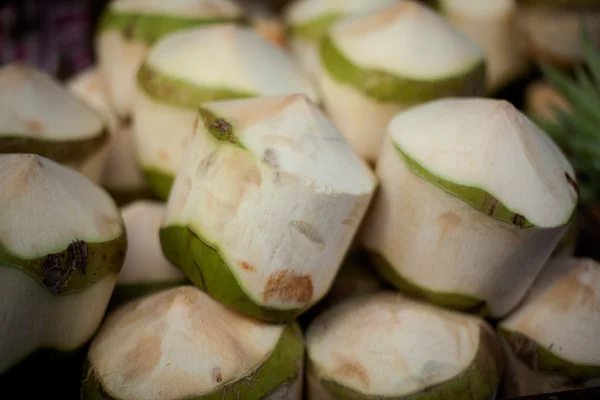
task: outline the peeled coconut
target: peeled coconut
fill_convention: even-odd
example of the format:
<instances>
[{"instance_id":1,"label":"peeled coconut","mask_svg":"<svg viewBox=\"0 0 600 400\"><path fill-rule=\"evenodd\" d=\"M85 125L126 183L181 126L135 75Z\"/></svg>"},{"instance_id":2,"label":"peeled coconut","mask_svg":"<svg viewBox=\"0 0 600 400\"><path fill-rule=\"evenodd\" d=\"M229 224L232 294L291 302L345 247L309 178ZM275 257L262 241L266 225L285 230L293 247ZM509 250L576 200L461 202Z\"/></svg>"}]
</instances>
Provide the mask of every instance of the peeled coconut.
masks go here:
<instances>
[{"instance_id":1,"label":"peeled coconut","mask_svg":"<svg viewBox=\"0 0 600 400\"><path fill-rule=\"evenodd\" d=\"M349 299L333 307L317 317L306 332L308 400L429 399L457 399L486 400L493 399L500 383L503 365L502 354L493 331L482 319L446 310L410 300L394 292L382 292Z\"/></svg>"},{"instance_id":2,"label":"peeled coconut","mask_svg":"<svg viewBox=\"0 0 600 400\"><path fill-rule=\"evenodd\" d=\"M235 313L192 286L183 286L154 294L124 305L108 316L99 333L90 346L82 389L82 400L104 398L119 400L179 400L187 399L302 400L303 352L302 336L297 326L271 325Z\"/></svg>"},{"instance_id":3,"label":"peeled coconut","mask_svg":"<svg viewBox=\"0 0 600 400\"><path fill-rule=\"evenodd\" d=\"M304 69L314 78L318 79L321 72L319 53L320 44L330 27L337 21L345 17L385 8L397 4L397 0L293 0L285 11L284 18L289 30L292 50Z\"/></svg>"},{"instance_id":4,"label":"peeled coconut","mask_svg":"<svg viewBox=\"0 0 600 400\"><path fill-rule=\"evenodd\" d=\"M592 386L592 381L596 384L600 384L600 348L598 341L600 330L600 263L588 258L568 258L550 262L544 270L521 305L499 325L500 332L517 363L512 362L508 370L507 385L511 396L532 395L559 388L563 390L579 387Z\"/></svg>"},{"instance_id":5,"label":"peeled coconut","mask_svg":"<svg viewBox=\"0 0 600 400\"><path fill-rule=\"evenodd\" d=\"M395 114L410 106L442 97L480 95L485 93L485 71L483 53L475 43L457 31L439 15L426 6L413 1L397 0L397 5L363 15L345 19L335 23L322 43L320 56L324 70L321 81L325 109L332 120L348 140L356 152L369 162L374 163L379 153L386 127Z\"/></svg>"},{"instance_id":6,"label":"peeled coconut","mask_svg":"<svg viewBox=\"0 0 600 400\"><path fill-rule=\"evenodd\" d=\"M0 68L0 153L34 153L68 166L81 172L96 183L100 182L106 160L109 137L108 129L100 115L72 94L50 75L26 64L13 63Z\"/></svg>"},{"instance_id":7,"label":"peeled coconut","mask_svg":"<svg viewBox=\"0 0 600 400\"><path fill-rule=\"evenodd\" d=\"M105 9L99 23L96 41L96 50L102 72L108 84L110 98L120 116L127 117L132 111L135 89L136 74L149 48L161 38L180 30L222 23L241 22L243 18L243 11L234 1L225 0L112 0Z\"/></svg>"},{"instance_id":8,"label":"peeled coconut","mask_svg":"<svg viewBox=\"0 0 600 400\"><path fill-rule=\"evenodd\" d=\"M538 63L550 63L559 68L567 68L577 63L584 61L584 45L582 39L582 29L584 22L587 26L592 43L600 47L600 7L600 3L595 1L597 7L585 7L579 8L570 6L560 7L546 5L519 5L515 17L515 28L521 39L517 41L529 55L533 59Z\"/></svg>"},{"instance_id":9,"label":"peeled coconut","mask_svg":"<svg viewBox=\"0 0 600 400\"><path fill-rule=\"evenodd\" d=\"M487 63L487 87L489 92L494 91L526 72L529 64L526 56L515 44L518 39L514 29L513 19L517 6L515 0L495 0L491 1L471 0L437 0L439 10L451 23L454 27L467 36L480 46L484 52Z\"/></svg>"},{"instance_id":10,"label":"peeled coconut","mask_svg":"<svg viewBox=\"0 0 600 400\"><path fill-rule=\"evenodd\" d=\"M362 242L370 253L381 275L402 291L440 305L465 311L479 312L495 318L503 316L516 306L535 279L567 229L576 209L578 195L573 168L564 155L550 138L526 117L506 101L480 98L467 99L449 98L418 106L399 114L391 121L377 169L381 187L362 231Z\"/></svg>"},{"instance_id":11,"label":"peeled coconut","mask_svg":"<svg viewBox=\"0 0 600 400\"><path fill-rule=\"evenodd\" d=\"M134 112L135 133L139 160L146 175L148 184L155 194L163 199L167 198L184 150L186 140L193 134L200 104L211 101L262 96L275 96L300 93L305 94L313 101L318 100L316 91L308 80L285 52L266 41L250 30L230 24L190 30L171 35L158 43L153 47L139 73L137 84L138 89Z\"/></svg>"},{"instance_id":12,"label":"peeled coconut","mask_svg":"<svg viewBox=\"0 0 600 400\"><path fill-rule=\"evenodd\" d=\"M0 156L0 275L3 308L0 313L0 375L12 377L3 381L3 387L14 386L21 393L37 389L31 386L31 376L38 376L40 380L35 384L44 388L44 395L68 384L58 378L66 367L58 362L62 359L69 360L73 353L86 344L100 325L124 259L126 248L125 228L116 205L107 193L78 172L40 156L29 154L6 154ZM26 362L29 368L20 368Z\"/></svg>"},{"instance_id":13,"label":"peeled coconut","mask_svg":"<svg viewBox=\"0 0 600 400\"><path fill-rule=\"evenodd\" d=\"M169 199L165 218L160 234L163 251L169 260L182 269L194 284L221 302L243 314L269 321L291 320L322 298L328 291L370 202L376 183L371 171L352 151L348 144L315 104L302 94L206 103L199 110L200 117L194 137L189 143Z\"/></svg>"},{"instance_id":14,"label":"peeled coconut","mask_svg":"<svg viewBox=\"0 0 600 400\"><path fill-rule=\"evenodd\" d=\"M128 248L123 267L119 275L113 297L113 304L116 305L154 292L185 284L187 280L182 271L171 264L165 257L162 251L159 236L159 230L165 214L165 204L147 200L138 200L122 208L121 210L127 232Z\"/></svg>"},{"instance_id":15,"label":"peeled coconut","mask_svg":"<svg viewBox=\"0 0 600 400\"><path fill-rule=\"evenodd\" d=\"M126 203L140 197L148 197L147 189L144 175L137 162L132 128L130 123L124 122L119 118L109 99L105 82L98 68L93 67L78 74L67 83L68 88L77 96L102 116L111 133L106 164L101 179L102 185L108 190L118 203Z\"/></svg>"}]
</instances>

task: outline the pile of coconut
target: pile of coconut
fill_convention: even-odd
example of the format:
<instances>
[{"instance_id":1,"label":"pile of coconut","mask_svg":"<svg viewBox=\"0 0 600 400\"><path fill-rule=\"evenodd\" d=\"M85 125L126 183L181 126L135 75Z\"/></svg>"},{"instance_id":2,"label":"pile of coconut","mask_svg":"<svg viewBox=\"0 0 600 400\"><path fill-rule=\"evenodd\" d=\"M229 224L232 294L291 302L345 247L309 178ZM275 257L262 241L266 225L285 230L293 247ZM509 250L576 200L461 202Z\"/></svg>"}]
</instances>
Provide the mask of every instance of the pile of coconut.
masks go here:
<instances>
[{"instance_id":1,"label":"pile of coconut","mask_svg":"<svg viewBox=\"0 0 600 400\"><path fill-rule=\"evenodd\" d=\"M65 83L23 63L0 67L0 274L5 301L0 314L0 382L29 398L50 393L66 398L128 400L239 399L252 400L491 399L600 385L600 263L560 250L577 214L578 188L573 166L545 132L508 102L483 96L524 69L524 60L512 55L506 18L514 12L514 2L439 1L435 8L410 0L295 0L280 20L263 9L227 0L114 0L106 7L96 33L97 64ZM32 373L42 380L32 386Z\"/></svg>"}]
</instances>

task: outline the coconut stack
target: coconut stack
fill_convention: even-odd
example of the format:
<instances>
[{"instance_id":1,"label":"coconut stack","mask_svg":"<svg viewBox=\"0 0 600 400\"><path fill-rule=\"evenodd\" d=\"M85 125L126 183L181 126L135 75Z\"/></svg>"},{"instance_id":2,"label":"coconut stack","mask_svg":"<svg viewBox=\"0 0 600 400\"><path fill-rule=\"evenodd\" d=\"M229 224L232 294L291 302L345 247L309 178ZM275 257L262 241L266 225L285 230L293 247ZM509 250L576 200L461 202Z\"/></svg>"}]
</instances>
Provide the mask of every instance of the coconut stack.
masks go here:
<instances>
[{"instance_id":1,"label":"coconut stack","mask_svg":"<svg viewBox=\"0 0 600 400\"><path fill-rule=\"evenodd\" d=\"M600 264L595 260L584 258L564 258L550 262L536 281L528 295L520 306L499 324L499 333L507 362L504 384L504 395L509 397L530 395L600 386L600 347L598 341L600 330Z\"/></svg>"},{"instance_id":2,"label":"coconut stack","mask_svg":"<svg viewBox=\"0 0 600 400\"><path fill-rule=\"evenodd\" d=\"M479 96L485 94L485 81L486 71L484 54L477 44L455 29L442 17L431 8L415 1L397 0L394 5L342 19L331 26L321 44L320 58L323 71L320 81L325 110L358 154L373 165L378 158L387 125L397 113L409 107L438 98L450 96Z\"/></svg>"},{"instance_id":3,"label":"coconut stack","mask_svg":"<svg viewBox=\"0 0 600 400\"><path fill-rule=\"evenodd\" d=\"M515 16L515 28L519 38L516 42L531 59L538 63L546 63L551 64L558 68L569 68L584 61L584 47L580 37L585 24L591 39L595 46L600 46L600 1L596 0L517 0L517 10Z\"/></svg>"},{"instance_id":4,"label":"coconut stack","mask_svg":"<svg viewBox=\"0 0 600 400\"><path fill-rule=\"evenodd\" d=\"M507 84L528 72L530 65L528 58L523 50L515 44L519 39L514 28L514 20L517 9L517 2L513 0L496 0L492 1L470 0L436 0L439 12L447 18L453 26L478 44L484 52L487 62L488 71L487 76L487 88L489 93L493 93Z\"/></svg>"}]
</instances>

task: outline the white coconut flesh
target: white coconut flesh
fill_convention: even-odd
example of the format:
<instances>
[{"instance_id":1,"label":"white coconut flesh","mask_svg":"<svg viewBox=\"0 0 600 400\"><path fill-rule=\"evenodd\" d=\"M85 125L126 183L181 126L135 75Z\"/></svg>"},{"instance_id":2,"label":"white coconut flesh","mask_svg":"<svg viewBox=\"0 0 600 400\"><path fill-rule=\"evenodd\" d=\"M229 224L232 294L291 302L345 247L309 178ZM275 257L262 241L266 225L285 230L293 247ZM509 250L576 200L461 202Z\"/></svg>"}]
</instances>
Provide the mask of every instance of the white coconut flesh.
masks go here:
<instances>
[{"instance_id":1,"label":"white coconut flesh","mask_svg":"<svg viewBox=\"0 0 600 400\"><path fill-rule=\"evenodd\" d=\"M472 95L477 95L479 91L475 76L470 76L483 67L484 57L480 48L431 9L415 2L401 0L397 5L363 15L346 18L333 25L329 32L329 39L346 60L361 70L379 71L400 79L404 79L418 85L431 85L447 79L464 77L464 87L474 87ZM374 164L381 146L381 141L388 123L396 113L416 102L432 100L428 98L419 99L415 97L419 90L415 90L415 96L407 101L383 101L370 97L352 83L339 81L331 72L333 66L325 66L321 82L325 107L332 120L349 141L357 153ZM321 61L325 62L321 53Z\"/></svg>"},{"instance_id":2,"label":"white coconut flesh","mask_svg":"<svg viewBox=\"0 0 600 400\"><path fill-rule=\"evenodd\" d=\"M287 9L285 13L285 18L286 24L292 28L297 27L301 27L313 23L317 23L325 19L331 19L331 21L351 15L372 11L396 4L398 0L373 0L369 1L361 0L295 0ZM297 34L292 34L291 40L292 48L295 54L299 59L305 70L309 72L313 77L318 77L320 73L319 46L314 41Z\"/></svg>"},{"instance_id":3,"label":"white coconut flesh","mask_svg":"<svg viewBox=\"0 0 600 400\"><path fill-rule=\"evenodd\" d=\"M185 281L185 275L165 258L160 245L159 230L165 214L165 204L153 201L141 200L130 204L122 209L122 214L125 224L128 242L128 247L123 267L119 275L118 285L144 284L169 281Z\"/></svg>"},{"instance_id":4,"label":"white coconut flesh","mask_svg":"<svg viewBox=\"0 0 600 400\"><path fill-rule=\"evenodd\" d=\"M56 296L29 276L16 269L0 266L0 280L2 284L2 298L0 316L0 351L2 355L0 359L0 375L39 349L54 349L62 351L72 351L84 345L92 336L100 325L116 282L116 275L107 276L83 291L63 296Z\"/></svg>"},{"instance_id":5,"label":"white coconut flesh","mask_svg":"<svg viewBox=\"0 0 600 400\"><path fill-rule=\"evenodd\" d=\"M218 249L244 292L256 304L278 309L292 309L308 306L324 296L333 280L374 192L375 180L369 169L352 151L348 144L318 108L303 95L292 95L210 103L203 106L231 127L234 135L245 149L218 141L206 128L201 120L194 138L189 144L170 196L163 228L173 226L188 226L208 244Z\"/></svg>"},{"instance_id":6,"label":"white coconut flesh","mask_svg":"<svg viewBox=\"0 0 600 400\"><path fill-rule=\"evenodd\" d=\"M135 301L120 308L108 317L91 345L88 355L91 368L102 384L104 391L110 394L112 398L134 400L197 398L231 382L241 379L260 366L269 358L283 334L285 327L281 325L271 325L247 318L230 310L192 286L184 286Z\"/></svg>"},{"instance_id":7,"label":"white coconut flesh","mask_svg":"<svg viewBox=\"0 0 600 400\"><path fill-rule=\"evenodd\" d=\"M494 90L519 74L524 72L527 67L527 61L524 55L515 44L516 37L514 33L513 20L516 9L516 0L479 1L475 0L443 0L439 2L442 13L456 28L477 43L485 53L488 69L488 90Z\"/></svg>"},{"instance_id":8,"label":"white coconut flesh","mask_svg":"<svg viewBox=\"0 0 600 400\"><path fill-rule=\"evenodd\" d=\"M598 346L598 334L600 330L600 264L591 259L567 258L553 261L548 264L524 301L500 326L502 330L523 335L546 351L572 364L579 365L597 366L600 372L600 346Z\"/></svg>"},{"instance_id":9,"label":"white coconut flesh","mask_svg":"<svg viewBox=\"0 0 600 400\"><path fill-rule=\"evenodd\" d=\"M493 395L500 380L499 348L489 327L480 319L448 311L414 301L392 292L383 292L350 299L329 309L315 319L308 328L306 338L308 360L311 364L311 392L319 392L322 381L339 385L364 396L377 396L395 398L416 394L470 374L480 374L490 392L474 397L466 389L461 398L486 399ZM491 366L486 372L472 367L483 351L489 357L482 362ZM491 340L482 340L486 336Z\"/></svg>"},{"instance_id":10,"label":"white coconut flesh","mask_svg":"<svg viewBox=\"0 0 600 400\"><path fill-rule=\"evenodd\" d=\"M582 9L562 7L548 7L522 6L517 9L514 22L518 33L522 36L521 44L528 53L535 59L552 63L562 67L584 60L584 48L581 40L582 24L585 23L589 31L591 40L597 47L600 43L600 12L592 8L586 8Z\"/></svg>"},{"instance_id":11,"label":"white coconut flesh","mask_svg":"<svg viewBox=\"0 0 600 400\"><path fill-rule=\"evenodd\" d=\"M397 116L391 123L377 167L380 188L361 233L361 241L368 250L378 254L386 260L394 274L428 294L449 295L443 299L435 296L428 299L449 305L458 300L455 295L468 296L473 307L478 300L485 301L490 315L503 316L515 306L531 285L567 228L566 223L574 209L577 195L565 177L565 171L572 175L572 168L550 139L509 104L501 101L482 99L446 99L416 107ZM491 217L486 213L432 181L424 179L408 166L398 149L402 150L434 176L472 188L484 190L511 210L522 214L535 227L523 228Z\"/></svg>"},{"instance_id":12,"label":"white coconut flesh","mask_svg":"<svg viewBox=\"0 0 600 400\"><path fill-rule=\"evenodd\" d=\"M269 43L250 30L230 24L190 30L172 35L159 42L148 55L146 65L159 74L207 91L222 89L251 96L272 96L302 93L314 101L319 101L316 90L294 62L284 51ZM159 99L148 95L144 88L138 87L138 94L135 107L135 134L140 161L144 168L150 168L174 177L181 159L185 142L193 131L197 115L197 107L181 106L174 104L166 104Z\"/></svg>"},{"instance_id":13,"label":"white coconut flesh","mask_svg":"<svg viewBox=\"0 0 600 400\"><path fill-rule=\"evenodd\" d=\"M118 128L120 124L119 118L108 97L106 85L98 67L94 66L88 68L76 75L67 82L67 88L76 96L102 116L104 123L108 126L111 133L114 133Z\"/></svg>"},{"instance_id":14,"label":"white coconut flesh","mask_svg":"<svg viewBox=\"0 0 600 400\"><path fill-rule=\"evenodd\" d=\"M127 37L125 33L120 29L109 27L100 31L97 37L97 51L100 61L101 70L109 86L109 95L121 117L127 117L132 110L135 90L135 76L151 44L145 41ZM242 10L238 5L229 0L117 0L110 3L106 14L118 16L159 16L166 18L181 19L182 28L189 27L190 21L202 21L235 19L242 16Z\"/></svg>"}]
</instances>

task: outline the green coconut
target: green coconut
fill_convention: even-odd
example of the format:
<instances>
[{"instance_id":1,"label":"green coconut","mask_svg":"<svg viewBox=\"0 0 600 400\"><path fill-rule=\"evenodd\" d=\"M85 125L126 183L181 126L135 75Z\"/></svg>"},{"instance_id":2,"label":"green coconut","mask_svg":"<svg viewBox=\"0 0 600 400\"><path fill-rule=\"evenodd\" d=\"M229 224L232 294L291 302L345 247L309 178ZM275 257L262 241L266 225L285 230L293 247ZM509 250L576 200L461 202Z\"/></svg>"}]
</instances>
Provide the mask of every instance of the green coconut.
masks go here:
<instances>
[{"instance_id":1,"label":"green coconut","mask_svg":"<svg viewBox=\"0 0 600 400\"><path fill-rule=\"evenodd\" d=\"M162 38L181 30L222 23L241 22L243 18L243 11L234 1L226 0L112 0L105 9L98 25L96 41L96 51L100 67L108 85L108 94L120 117L128 117L132 111L135 94L135 77L150 47Z\"/></svg>"},{"instance_id":2,"label":"green coconut","mask_svg":"<svg viewBox=\"0 0 600 400\"><path fill-rule=\"evenodd\" d=\"M13 388L26 398L34 393L43 392L44 396L70 390L68 373L78 366L68 365L77 359L77 353L91 338L100 325L124 260L127 243L124 226L116 205L107 193L77 172L40 156L28 154L0 154L0 273L4 308L0 312L0 377L4 389ZM31 376L39 376L35 385L31 385Z\"/></svg>"},{"instance_id":3,"label":"green coconut","mask_svg":"<svg viewBox=\"0 0 600 400\"><path fill-rule=\"evenodd\" d=\"M381 275L402 291L442 306L473 312L496 318L506 315L523 297L567 230L576 210L578 190L572 165L552 140L523 114L506 101L480 98L465 99L449 98L428 103L399 114L392 120L377 167L380 189L362 231L362 243L370 253Z\"/></svg>"},{"instance_id":4,"label":"green coconut","mask_svg":"<svg viewBox=\"0 0 600 400\"><path fill-rule=\"evenodd\" d=\"M202 106L195 134L189 143L170 196L160 235L163 250L167 258L182 269L193 283L221 302L243 314L269 321L291 320L325 296L337 273L352 239L367 209L376 185L373 175L318 107L302 94L206 103Z\"/></svg>"},{"instance_id":5,"label":"green coconut","mask_svg":"<svg viewBox=\"0 0 600 400\"><path fill-rule=\"evenodd\" d=\"M161 247L159 236L159 230L164 217L165 207L163 203L146 200L138 200L122 208L121 211L127 232L128 248L123 267L119 275L111 304L111 306L116 306L139 297L185 284L188 282L182 271L171 264L164 256Z\"/></svg>"},{"instance_id":6,"label":"green coconut","mask_svg":"<svg viewBox=\"0 0 600 400\"><path fill-rule=\"evenodd\" d=\"M0 68L0 154L13 153L34 153L76 169L97 183L100 181L106 161L109 138L108 126L100 115L71 93L50 75L26 64L12 63Z\"/></svg>"},{"instance_id":7,"label":"green coconut","mask_svg":"<svg viewBox=\"0 0 600 400\"><path fill-rule=\"evenodd\" d=\"M292 50L304 69L314 78L318 80L321 72L319 57L319 49L321 41L326 35L330 27L337 21L343 18L387 7L396 4L397 0L296 0L291 2L285 11L284 17L290 36L290 42Z\"/></svg>"},{"instance_id":8,"label":"green coconut","mask_svg":"<svg viewBox=\"0 0 600 400\"><path fill-rule=\"evenodd\" d=\"M136 300L121 307L109 315L89 349L81 391L83 400L107 399L114 400L240 400L301 400L304 350L301 333L295 325L270 325L235 313L193 286L182 286Z\"/></svg>"},{"instance_id":9,"label":"green coconut","mask_svg":"<svg viewBox=\"0 0 600 400\"><path fill-rule=\"evenodd\" d=\"M327 113L358 154L372 164L376 161L381 147L386 127L395 114L409 107L438 98L452 96L477 96L485 94L485 65L483 51L472 41L452 27L445 19L428 7L415 1L399 0L396 5L336 22L321 43L320 58L323 69L321 82L324 104Z\"/></svg>"},{"instance_id":10,"label":"green coconut","mask_svg":"<svg viewBox=\"0 0 600 400\"><path fill-rule=\"evenodd\" d=\"M536 281L529 294L518 308L499 324L499 331L515 359L507 370L510 395L516 396L540 394L560 386L562 390L591 386L600 382L600 348L598 344L598 332L600 332L600 263L591 259L563 258L550 262Z\"/></svg>"},{"instance_id":11,"label":"green coconut","mask_svg":"<svg viewBox=\"0 0 600 400\"><path fill-rule=\"evenodd\" d=\"M189 30L169 36L153 47L138 74L138 95L134 109L134 127L138 157L150 187L161 200L167 198L188 140L193 133L198 114L197 110L200 104L211 101L264 96L275 96L301 93L318 102L317 92L288 54L260 37L250 29L242 28L230 24Z\"/></svg>"},{"instance_id":12,"label":"green coconut","mask_svg":"<svg viewBox=\"0 0 600 400\"><path fill-rule=\"evenodd\" d=\"M316 318L306 332L308 400L339 400L412 399L416 400L451 399L489 400L494 398L499 386L503 367L502 354L492 329L480 318L450 311L414 301L393 292L382 292L349 299L332 307Z\"/></svg>"},{"instance_id":13,"label":"green coconut","mask_svg":"<svg viewBox=\"0 0 600 400\"><path fill-rule=\"evenodd\" d=\"M437 7L444 17L458 30L478 44L484 52L487 63L487 86L488 92L492 93L510 82L528 72L530 65L525 54L515 44L518 39L514 31L513 21L517 6L515 0L495 0L491 1L471 0L437 0Z\"/></svg>"}]
</instances>

